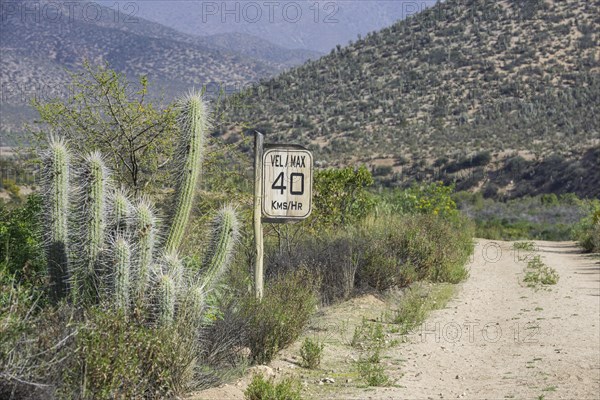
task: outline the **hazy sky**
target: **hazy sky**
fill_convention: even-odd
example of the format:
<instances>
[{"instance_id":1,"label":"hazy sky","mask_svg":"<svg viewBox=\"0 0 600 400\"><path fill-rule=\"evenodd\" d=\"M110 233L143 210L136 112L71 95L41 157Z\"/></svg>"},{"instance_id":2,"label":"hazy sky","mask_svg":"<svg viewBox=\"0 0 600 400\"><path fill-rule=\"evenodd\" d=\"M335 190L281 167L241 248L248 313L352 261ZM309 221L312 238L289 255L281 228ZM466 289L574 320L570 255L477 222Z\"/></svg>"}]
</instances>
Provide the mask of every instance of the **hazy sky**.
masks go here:
<instances>
[{"instance_id":1,"label":"hazy sky","mask_svg":"<svg viewBox=\"0 0 600 400\"><path fill-rule=\"evenodd\" d=\"M122 2L111 0L102 0L98 2L111 7L118 7L122 13L152 20L186 33L197 35L208 35L235 32L254 35L288 48L300 48L327 52L338 44L345 45L351 40L355 40L358 34L364 34L390 25L398 20L414 14L435 3L435 1L375 0L342 1L288 0L273 1L269 0L187 1L140 0L133 2Z\"/></svg>"}]
</instances>

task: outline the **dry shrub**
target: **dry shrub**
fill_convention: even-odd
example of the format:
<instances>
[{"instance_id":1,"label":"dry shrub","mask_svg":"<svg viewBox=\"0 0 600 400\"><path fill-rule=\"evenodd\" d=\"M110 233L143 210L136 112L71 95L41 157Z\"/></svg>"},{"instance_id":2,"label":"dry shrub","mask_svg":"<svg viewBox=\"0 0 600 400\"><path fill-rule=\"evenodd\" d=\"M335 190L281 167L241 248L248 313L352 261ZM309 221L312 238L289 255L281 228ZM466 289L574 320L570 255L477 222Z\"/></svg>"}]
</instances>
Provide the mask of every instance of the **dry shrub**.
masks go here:
<instances>
[{"instance_id":1,"label":"dry shrub","mask_svg":"<svg viewBox=\"0 0 600 400\"><path fill-rule=\"evenodd\" d=\"M261 302L253 297L248 297L243 305L242 311L248 322L247 344L251 352L251 358L254 363L264 364L270 362L278 351L293 343L302 332L316 308L317 302L317 282L314 275L304 268L292 272L280 275L265 286L265 292Z\"/></svg>"},{"instance_id":2,"label":"dry shrub","mask_svg":"<svg viewBox=\"0 0 600 400\"><path fill-rule=\"evenodd\" d=\"M319 277L319 291L322 304L328 305L337 301L342 301L350 298L354 290L356 272L359 266L359 256L362 250L362 245L356 236L350 232L341 232L339 233L322 233L318 236L302 241L287 251L270 253L266 263L267 267L267 276L272 277L293 270L301 266L307 270L313 275Z\"/></svg>"},{"instance_id":3,"label":"dry shrub","mask_svg":"<svg viewBox=\"0 0 600 400\"><path fill-rule=\"evenodd\" d=\"M473 249L472 228L468 222L457 217L448 219L433 215L391 216L386 218L372 219L365 222L362 231L364 250L358 273L359 282L381 290L396 286L405 286L415 281L426 279L431 281L457 283L468 275L465 265Z\"/></svg>"}]
</instances>

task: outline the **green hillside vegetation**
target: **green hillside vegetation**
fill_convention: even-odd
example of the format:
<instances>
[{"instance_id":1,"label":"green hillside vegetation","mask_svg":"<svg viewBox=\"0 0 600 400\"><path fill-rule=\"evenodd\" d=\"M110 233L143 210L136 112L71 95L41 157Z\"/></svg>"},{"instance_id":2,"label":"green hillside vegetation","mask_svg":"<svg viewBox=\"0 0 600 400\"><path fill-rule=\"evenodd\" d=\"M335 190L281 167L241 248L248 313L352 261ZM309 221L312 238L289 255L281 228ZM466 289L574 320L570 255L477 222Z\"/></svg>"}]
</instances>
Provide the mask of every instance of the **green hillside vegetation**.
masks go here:
<instances>
[{"instance_id":1,"label":"green hillside vegetation","mask_svg":"<svg viewBox=\"0 0 600 400\"><path fill-rule=\"evenodd\" d=\"M217 134L232 135L243 121L263 130L271 141L292 141L308 145L326 165L333 166L367 163L381 182L390 185L403 185L415 180L439 179L458 183L461 189L484 189L492 196L498 193L516 197L525 193L574 192L584 196L599 196L600 176L598 171L600 134L600 74L598 39L600 8L597 2L566 1L468 0L448 0L381 31L369 35L320 59L291 70L251 88L231 99L240 103L218 129Z\"/></svg>"}]
</instances>

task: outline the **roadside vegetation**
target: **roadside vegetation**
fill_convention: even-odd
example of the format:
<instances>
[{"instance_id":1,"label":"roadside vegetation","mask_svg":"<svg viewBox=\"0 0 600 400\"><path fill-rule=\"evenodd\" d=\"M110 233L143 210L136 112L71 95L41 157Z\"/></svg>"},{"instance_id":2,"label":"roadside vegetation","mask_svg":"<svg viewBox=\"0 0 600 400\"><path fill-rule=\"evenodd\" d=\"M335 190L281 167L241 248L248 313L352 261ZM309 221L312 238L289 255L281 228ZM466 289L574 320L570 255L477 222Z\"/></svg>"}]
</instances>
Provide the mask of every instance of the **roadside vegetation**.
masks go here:
<instances>
[{"instance_id":1,"label":"roadside vegetation","mask_svg":"<svg viewBox=\"0 0 600 400\"><path fill-rule=\"evenodd\" d=\"M596 201L591 205L589 214L576 225L574 229L574 234L580 246L588 252L595 253L600 253L600 202Z\"/></svg>"},{"instance_id":2,"label":"roadside vegetation","mask_svg":"<svg viewBox=\"0 0 600 400\"><path fill-rule=\"evenodd\" d=\"M542 261L540 255L536 255L528 261L525 270L524 282L530 287L537 289L551 285L558 284L559 276L555 269L548 266Z\"/></svg>"},{"instance_id":3,"label":"roadside vegetation","mask_svg":"<svg viewBox=\"0 0 600 400\"><path fill-rule=\"evenodd\" d=\"M590 231L593 226L594 214L600 207L599 199L581 199L573 194L564 194L560 195L550 194L512 199L500 199L484 198L483 193L457 192L453 197L462 213L475 223L475 236L493 240L540 240L559 241L576 240L584 243L586 232Z\"/></svg>"},{"instance_id":4,"label":"roadside vegetation","mask_svg":"<svg viewBox=\"0 0 600 400\"><path fill-rule=\"evenodd\" d=\"M513 242L513 248L518 261L525 263L523 274L523 281L527 286L536 290L543 289L548 289L549 286L557 284L559 280L559 275L555 269L545 264L541 257L537 252L538 249L534 242L527 241Z\"/></svg>"}]
</instances>

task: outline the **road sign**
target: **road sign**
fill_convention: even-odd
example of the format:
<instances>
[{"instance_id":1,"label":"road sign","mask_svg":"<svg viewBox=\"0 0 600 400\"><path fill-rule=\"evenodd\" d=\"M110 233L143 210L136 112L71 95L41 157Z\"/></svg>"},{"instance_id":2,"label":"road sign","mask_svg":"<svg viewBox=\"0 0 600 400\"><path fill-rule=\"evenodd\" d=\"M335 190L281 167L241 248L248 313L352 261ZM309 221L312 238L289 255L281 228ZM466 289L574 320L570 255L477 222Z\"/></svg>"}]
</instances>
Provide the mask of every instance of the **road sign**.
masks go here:
<instances>
[{"instance_id":1,"label":"road sign","mask_svg":"<svg viewBox=\"0 0 600 400\"><path fill-rule=\"evenodd\" d=\"M283 222L287 220L299 220L307 218L310 214L312 209L312 182L313 160L311 152L301 146L289 145L267 145L263 156L262 197L262 211L265 222Z\"/></svg>"}]
</instances>

